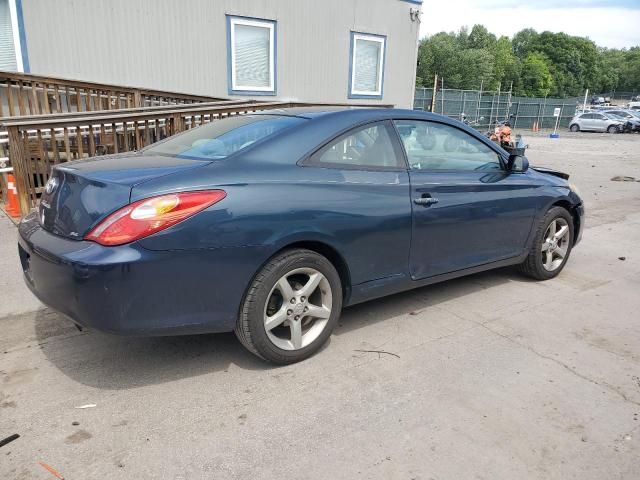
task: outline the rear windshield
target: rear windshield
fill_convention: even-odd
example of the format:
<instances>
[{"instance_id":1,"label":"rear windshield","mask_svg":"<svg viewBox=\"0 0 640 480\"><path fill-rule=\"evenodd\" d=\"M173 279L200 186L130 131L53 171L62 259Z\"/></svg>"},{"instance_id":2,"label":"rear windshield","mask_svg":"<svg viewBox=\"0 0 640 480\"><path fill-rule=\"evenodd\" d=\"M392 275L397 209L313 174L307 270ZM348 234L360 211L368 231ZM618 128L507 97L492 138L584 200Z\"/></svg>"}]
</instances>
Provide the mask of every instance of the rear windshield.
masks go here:
<instances>
[{"instance_id":1,"label":"rear windshield","mask_svg":"<svg viewBox=\"0 0 640 480\"><path fill-rule=\"evenodd\" d=\"M244 115L230 117L212 122L184 133L147 149L146 152L183 158L219 160L225 158L243 149L260 140L268 137L280 131L301 123L306 120L296 117L269 115Z\"/></svg>"}]
</instances>

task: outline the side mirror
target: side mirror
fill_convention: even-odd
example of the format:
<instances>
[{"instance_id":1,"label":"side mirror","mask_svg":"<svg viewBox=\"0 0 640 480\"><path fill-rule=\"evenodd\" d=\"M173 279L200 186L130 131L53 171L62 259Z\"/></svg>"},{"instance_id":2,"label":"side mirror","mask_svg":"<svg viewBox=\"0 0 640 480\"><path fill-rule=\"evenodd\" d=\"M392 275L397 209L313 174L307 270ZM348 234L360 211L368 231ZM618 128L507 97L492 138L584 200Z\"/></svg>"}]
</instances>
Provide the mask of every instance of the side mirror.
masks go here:
<instances>
[{"instance_id":1,"label":"side mirror","mask_svg":"<svg viewBox=\"0 0 640 480\"><path fill-rule=\"evenodd\" d=\"M529 163L527 158L525 156L516 154L510 154L507 164L507 171L514 173L523 173L527 171L529 167Z\"/></svg>"}]
</instances>

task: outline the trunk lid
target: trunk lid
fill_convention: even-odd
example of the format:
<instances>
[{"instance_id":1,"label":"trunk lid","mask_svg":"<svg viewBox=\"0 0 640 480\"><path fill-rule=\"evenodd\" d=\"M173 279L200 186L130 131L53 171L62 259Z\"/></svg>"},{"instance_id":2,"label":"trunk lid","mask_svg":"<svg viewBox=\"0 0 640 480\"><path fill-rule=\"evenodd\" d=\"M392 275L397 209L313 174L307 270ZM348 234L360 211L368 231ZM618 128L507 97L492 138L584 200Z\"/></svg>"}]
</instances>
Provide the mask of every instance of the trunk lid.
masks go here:
<instances>
[{"instance_id":1,"label":"trunk lid","mask_svg":"<svg viewBox=\"0 0 640 480\"><path fill-rule=\"evenodd\" d=\"M87 234L90 229L109 214L130 202L131 191L134 186L159 177L173 174L209 164L210 160L183 159L175 157L136 153L130 154L105 156L61 164L55 167L42 195L39 210L39 220L44 229L60 236L80 240Z\"/></svg>"}]
</instances>

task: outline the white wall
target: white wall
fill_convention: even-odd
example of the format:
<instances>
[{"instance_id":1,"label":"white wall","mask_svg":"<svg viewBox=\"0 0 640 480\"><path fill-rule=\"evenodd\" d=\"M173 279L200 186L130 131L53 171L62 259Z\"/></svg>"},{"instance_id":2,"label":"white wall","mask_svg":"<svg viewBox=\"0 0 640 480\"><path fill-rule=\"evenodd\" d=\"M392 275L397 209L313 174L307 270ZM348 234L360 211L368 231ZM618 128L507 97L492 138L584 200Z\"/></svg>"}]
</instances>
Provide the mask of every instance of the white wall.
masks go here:
<instances>
[{"instance_id":1,"label":"white wall","mask_svg":"<svg viewBox=\"0 0 640 480\"><path fill-rule=\"evenodd\" d=\"M266 98L324 102L359 102L348 98L350 30L387 36L383 99L378 102L410 108L412 103L419 24L411 20L409 10L417 5L400 0L107 0L22 0L31 73L213 96L228 96L226 14L263 18L277 21L277 96ZM370 104L375 100L361 100Z\"/></svg>"}]
</instances>

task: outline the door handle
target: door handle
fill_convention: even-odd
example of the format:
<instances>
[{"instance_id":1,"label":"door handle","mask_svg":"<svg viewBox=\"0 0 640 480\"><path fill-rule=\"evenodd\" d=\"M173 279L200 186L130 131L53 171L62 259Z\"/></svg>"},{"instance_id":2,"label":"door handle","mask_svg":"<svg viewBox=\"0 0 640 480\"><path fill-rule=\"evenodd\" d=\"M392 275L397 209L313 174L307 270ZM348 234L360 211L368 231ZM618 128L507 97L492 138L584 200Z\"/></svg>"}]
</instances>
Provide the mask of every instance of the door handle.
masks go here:
<instances>
[{"instance_id":1,"label":"door handle","mask_svg":"<svg viewBox=\"0 0 640 480\"><path fill-rule=\"evenodd\" d=\"M438 203L439 199L429 196L423 196L418 198L414 198L414 203L418 205L429 206Z\"/></svg>"}]
</instances>

